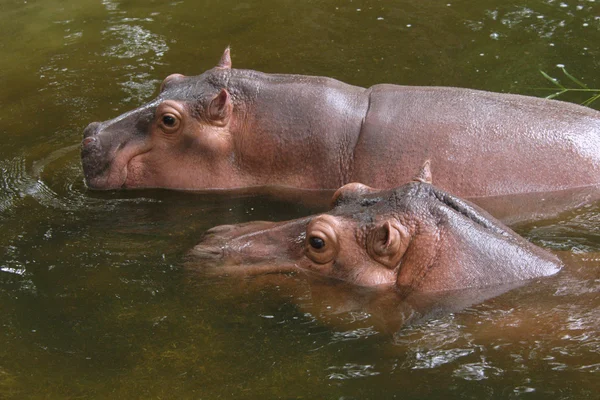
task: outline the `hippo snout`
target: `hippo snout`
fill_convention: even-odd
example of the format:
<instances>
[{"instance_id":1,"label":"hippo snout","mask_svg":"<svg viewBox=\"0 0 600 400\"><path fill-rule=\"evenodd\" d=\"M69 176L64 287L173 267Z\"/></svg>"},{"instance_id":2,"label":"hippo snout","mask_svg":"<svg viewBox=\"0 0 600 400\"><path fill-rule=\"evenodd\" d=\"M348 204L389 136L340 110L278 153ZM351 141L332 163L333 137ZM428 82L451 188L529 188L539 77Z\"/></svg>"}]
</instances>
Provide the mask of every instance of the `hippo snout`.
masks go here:
<instances>
[{"instance_id":1,"label":"hippo snout","mask_svg":"<svg viewBox=\"0 0 600 400\"><path fill-rule=\"evenodd\" d=\"M223 249L219 246L199 244L194 247L191 251L191 255L201 260L214 261L220 261L223 257Z\"/></svg>"},{"instance_id":2,"label":"hippo snout","mask_svg":"<svg viewBox=\"0 0 600 400\"><path fill-rule=\"evenodd\" d=\"M84 130L83 135L83 139L81 143L81 156L83 161L84 171L86 171L88 175L94 175L99 172L98 169L99 160L103 157L100 147L100 143L97 136L101 124L98 122L92 122Z\"/></svg>"},{"instance_id":3,"label":"hippo snout","mask_svg":"<svg viewBox=\"0 0 600 400\"><path fill-rule=\"evenodd\" d=\"M99 130L101 123L99 122L92 122L85 128L83 134L84 140L85 142L85 139L91 138L97 134Z\"/></svg>"},{"instance_id":4,"label":"hippo snout","mask_svg":"<svg viewBox=\"0 0 600 400\"><path fill-rule=\"evenodd\" d=\"M222 225L211 228L205 232L205 235L215 235L224 234L230 232L236 228L236 226L234 225Z\"/></svg>"}]
</instances>

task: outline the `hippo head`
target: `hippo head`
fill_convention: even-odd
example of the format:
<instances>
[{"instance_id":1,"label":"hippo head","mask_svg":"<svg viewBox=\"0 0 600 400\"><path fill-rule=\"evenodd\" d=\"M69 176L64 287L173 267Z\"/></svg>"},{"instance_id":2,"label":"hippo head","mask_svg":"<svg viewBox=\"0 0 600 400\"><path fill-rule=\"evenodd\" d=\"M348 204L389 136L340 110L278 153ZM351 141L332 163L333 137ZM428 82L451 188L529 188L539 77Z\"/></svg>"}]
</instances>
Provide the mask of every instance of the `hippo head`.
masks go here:
<instances>
[{"instance_id":1,"label":"hippo head","mask_svg":"<svg viewBox=\"0 0 600 400\"><path fill-rule=\"evenodd\" d=\"M329 212L285 222L252 222L238 225L220 226L207 231L203 239L190 253L193 265L227 273L261 274L305 270L364 286L392 285L404 292L450 290L498 285L552 274L560 270L560 263L555 256L531 244L475 205L447 193L430 184L430 176L427 163L422 173L415 181L392 190L376 190L357 183L345 185L334 194L332 201L333 207Z\"/></svg>"},{"instance_id":2,"label":"hippo head","mask_svg":"<svg viewBox=\"0 0 600 400\"><path fill-rule=\"evenodd\" d=\"M146 104L113 120L92 123L85 129L81 155L86 184L93 189L111 189L127 187L149 187L182 188L189 187L189 179L196 179L196 187L217 187L233 173L231 163L223 162L229 159L232 144L229 133L232 122L232 94L225 88L231 68L229 49L226 49L218 65L198 77L188 77L178 74L169 75L162 84L157 98Z\"/></svg>"}]
</instances>

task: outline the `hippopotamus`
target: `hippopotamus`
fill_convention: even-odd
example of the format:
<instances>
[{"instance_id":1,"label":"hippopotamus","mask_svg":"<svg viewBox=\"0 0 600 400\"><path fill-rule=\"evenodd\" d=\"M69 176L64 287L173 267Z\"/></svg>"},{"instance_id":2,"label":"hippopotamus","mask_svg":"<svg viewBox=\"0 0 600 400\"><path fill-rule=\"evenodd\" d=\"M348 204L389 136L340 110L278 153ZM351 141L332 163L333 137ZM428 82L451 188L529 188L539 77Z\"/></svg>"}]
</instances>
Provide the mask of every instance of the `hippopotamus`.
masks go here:
<instances>
[{"instance_id":1,"label":"hippopotamus","mask_svg":"<svg viewBox=\"0 0 600 400\"><path fill-rule=\"evenodd\" d=\"M404 296L414 292L424 293L483 288L522 282L535 278L555 274L561 267L561 263L556 256L530 243L482 209L431 184L431 175L428 162L412 182L393 189L374 189L361 183L350 183L337 190L332 199L333 206L329 212L284 222L251 222L243 224L218 226L207 231L201 242L190 251L191 264L227 273L258 275L299 271L305 271L365 287L391 287Z\"/></svg>"},{"instance_id":2,"label":"hippopotamus","mask_svg":"<svg viewBox=\"0 0 600 400\"><path fill-rule=\"evenodd\" d=\"M599 185L600 178L600 112L586 107L554 100L450 87L420 87L379 84L366 89L325 77L273 74L232 68L230 50L226 49L217 66L197 76L170 75L162 82L158 96L153 100L112 120L91 123L84 131L81 156L86 185L93 189L141 188L206 189L258 188L267 186L334 190L352 181L383 189L390 189L408 181L424 159L430 159L435 167L436 185L462 197L481 197L557 191Z\"/></svg>"}]
</instances>

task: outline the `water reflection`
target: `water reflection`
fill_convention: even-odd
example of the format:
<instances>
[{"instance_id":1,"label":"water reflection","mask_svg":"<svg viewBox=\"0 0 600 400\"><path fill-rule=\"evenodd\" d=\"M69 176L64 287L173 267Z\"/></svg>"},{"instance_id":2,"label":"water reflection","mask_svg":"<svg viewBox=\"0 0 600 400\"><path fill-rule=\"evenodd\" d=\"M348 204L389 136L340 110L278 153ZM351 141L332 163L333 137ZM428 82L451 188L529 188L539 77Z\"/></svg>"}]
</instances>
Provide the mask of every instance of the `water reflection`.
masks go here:
<instances>
[{"instance_id":1,"label":"water reflection","mask_svg":"<svg viewBox=\"0 0 600 400\"><path fill-rule=\"evenodd\" d=\"M326 369L329 371L335 371L328 374L328 379L335 380L341 380L361 378L371 376L375 376L381 373L375 370L375 366L371 365L361 365L350 363L348 363L342 366L331 366Z\"/></svg>"},{"instance_id":2,"label":"water reflection","mask_svg":"<svg viewBox=\"0 0 600 400\"><path fill-rule=\"evenodd\" d=\"M149 29L156 21L151 17L140 18L128 17L126 11L119 11L119 2L104 0L103 3L110 15L108 28L102 32L106 42L118 42L110 46L101 56L109 58L126 59L136 64L127 69L132 69L125 76L125 81L119 83L128 96L123 102L136 102L141 103L154 93L161 80L153 79L149 72L161 64L161 60L169 48L165 38L153 32Z\"/></svg>"}]
</instances>

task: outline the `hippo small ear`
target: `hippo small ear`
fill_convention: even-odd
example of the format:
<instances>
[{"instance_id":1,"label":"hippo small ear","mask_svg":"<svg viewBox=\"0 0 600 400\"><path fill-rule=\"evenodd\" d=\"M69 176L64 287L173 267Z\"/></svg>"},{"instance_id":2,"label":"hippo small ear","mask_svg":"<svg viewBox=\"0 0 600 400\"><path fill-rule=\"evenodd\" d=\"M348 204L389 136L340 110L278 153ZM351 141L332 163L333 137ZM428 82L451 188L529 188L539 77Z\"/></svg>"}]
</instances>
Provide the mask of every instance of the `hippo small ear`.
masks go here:
<instances>
[{"instance_id":1,"label":"hippo small ear","mask_svg":"<svg viewBox=\"0 0 600 400\"><path fill-rule=\"evenodd\" d=\"M430 164L431 164L430 160L429 159L424 162L424 163L419 172L413 179L414 182L420 182L425 183L432 184L432 177Z\"/></svg>"},{"instance_id":2,"label":"hippo small ear","mask_svg":"<svg viewBox=\"0 0 600 400\"><path fill-rule=\"evenodd\" d=\"M360 197L366 194L375 193L379 192L379 190L370 187L361 183L354 182L345 185L339 188L333 195L330 203L330 207L334 207L338 205Z\"/></svg>"},{"instance_id":3,"label":"hippo small ear","mask_svg":"<svg viewBox=\"0 0 600 400\"><path fill-rule=\"evenodd\" d=\"M213 98L210 103L207 110L208 119L216 125L225 125L228 121L231 114L233 105L232 106L231 98L227 90L223 88L218 95Z\"/></svg>"},{"instance_id":4,"label":"hippo small ear","mask_svg":"<svg viewBox=\"0 0 600 400\"><path fill-rule=\"evenodd\" d=\"M227 69L231 69L232 65L230 54L230 47L228 46L224 51L224 52L219 62L216 67L219 68Z\"/></svg>"},{"instance_id":5,"label":"hippo small ear","mask_svg":"<svg viewBox=\"0 0 600 400\"><path fill-rule=\"evenodd\" d=\"M370 234L368 238L367 247L368 251L373 259L387 267L393 269L397 267L408 246L410 239L407 229L395 220L388 220L378 225Z\"/></svg>"}]
</instances>

